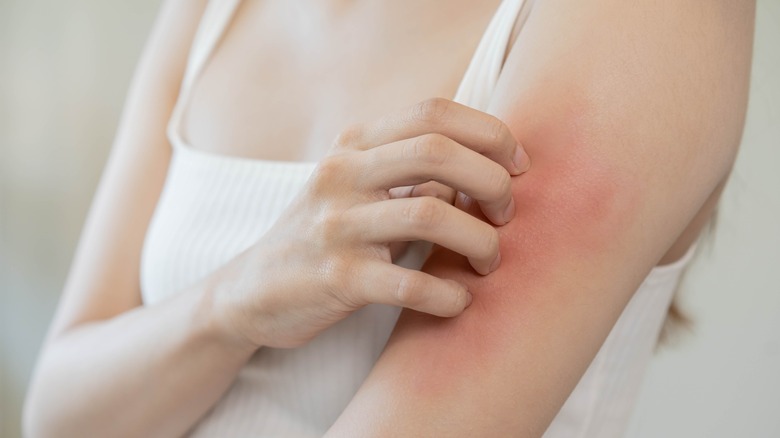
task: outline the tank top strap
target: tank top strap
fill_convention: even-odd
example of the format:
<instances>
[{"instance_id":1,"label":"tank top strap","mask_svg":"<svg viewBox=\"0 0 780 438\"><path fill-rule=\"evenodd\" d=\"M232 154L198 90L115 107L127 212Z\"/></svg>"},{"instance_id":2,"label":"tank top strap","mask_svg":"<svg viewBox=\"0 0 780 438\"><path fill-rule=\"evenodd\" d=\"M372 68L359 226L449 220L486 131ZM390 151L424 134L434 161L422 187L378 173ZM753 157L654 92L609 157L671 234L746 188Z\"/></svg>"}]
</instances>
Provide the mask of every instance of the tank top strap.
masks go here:
<instances>
[{"instance_id":1,"label":"tank top strap","mask_svg":"<svg viewBox=\"0 0 780 438\"><path fill-rule=\"evenodd\" d=\"M486 111L499 77L515 23L520 18L525 4L530 5L531 1L517 0L503 0L493 16L473 56L456 93L454 100L460 103L482 111Z\"/></svg>"},{"instance_id":2,"label":"tank top strap","mask_svg":"<svg viewBox=\"0 0 780 438\"><path fill-rule=\"evenodd\" d=\"M454 100L482 111L486 111L500 74L513 28L528 0L502 0L483 35L457 90ZM230 22L241 0L209 0L192 44L184 77L176 106L168 125L168 135L174 147L181 145L183 141L180 132L181 119L191 93L193 85Z\"/></svg>"},{"instance_id":3,"label":"tank top strap","mask_svg":"<svg viewBox=\"0 0 780 438\"><path fill-rule=\"evenodd\" d=\"M183 110L186 106L194 84L207 61L231 20L241 0L209 0L205 9L191 46L186 68L178 99L168 126L168 135L174 147L178 146L182 142L179 130Z\"/></svg>"},{"instance_id":4,"label":"tank top strap","mask_svg":"<svg viewBox=\"0 0 780 438\"><path fill-rule=\"evenodd\" d=\"M455 101L479 108L485 107L498 79L515 22L520 15L526 1L522 0L502 0L483 35L457 91ZM181 91L181 95L187 95L196 79L224 32L235 12L241 0L209 0L193 42Z\"/></svg>"},{"instance_id":5,"label":"tank top strap","mask_svg":"<svg viewBox=\"0 0 780 438\"><path fill-rule=\"evenodd\" d=\"M223 34L239 4L241 0L209 0L205 10L191 47L186 71L184 78L182 89L183 95L187 92L194 82Z\"/></svg>"}]
</instances>

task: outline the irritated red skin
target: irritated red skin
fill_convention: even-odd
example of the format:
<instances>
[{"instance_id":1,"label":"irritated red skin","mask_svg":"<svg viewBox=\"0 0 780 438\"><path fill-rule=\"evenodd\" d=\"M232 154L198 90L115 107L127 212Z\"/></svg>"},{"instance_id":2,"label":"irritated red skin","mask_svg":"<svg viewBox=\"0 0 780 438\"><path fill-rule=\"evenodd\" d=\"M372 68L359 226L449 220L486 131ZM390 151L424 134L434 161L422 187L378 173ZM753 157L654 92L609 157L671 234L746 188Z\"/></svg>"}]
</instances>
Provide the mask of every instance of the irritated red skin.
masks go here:
<instances>
[{"instance_id":1,"label":"irritated red skin","mask_svg":"<svg viewBox=\"0 0 780 438\"><path fill-rule=\"evenodd\" d=\"M576 139L559 130L537 134L537 141L544 142L546 148L535 151L532 170L513 179L513 194L517 207L516 217L508 224L499 228L502 260L498 270L486 276L475 273L464 257L442 248L437 249L422 269L438 277L454 279L466 284L473 295L473 303L463 314L454 318L439 318L408 310L403 312L385 352L399 360L396 348L409 358L409 366L399 366L410 389L419 395L435 398L456 392L459 382L469 382L470 377L501 373L500 368L513 366L505 359L522 350L525 342L540 342L549 318L561 300L577 299L583 290L544 290L537 285L552 284L571 269L581 269L582 257L605 251L616 242L607 237L624 223L619 218L628 216L626 210L636 208L628 194L621 189L630 176L579 154ZM467 211L485 220L476 206L470 206ZM534 333L534 339L525 340L522 333ZM533 143L527 143L526 148L533 149Z\"/></svg>"},{"instance_id":2,"label":"irritated red skin","mask_svg":"<svg viewBox=\"0 0 780 438\"><path fill-rule=\"evenodd\" d=\"M744 68L734 69L734 58L749 51L751 28L746 22L755 16L751 7L732 2L713 3L711 10L692 3L671 16L665 6L651 1L627 6L614 2L592 4L544 2L537 4L505 63L488 111L504 120L532 157L531 171L513 179L513 192L518 215L501 229L501 268L482 278L460 256L442 249L432 255L423 270L440 277L456 279L466 284L474 296L472 305L462 314L449 320L404 310L386 349L366 381L331 431L336 436L541 436L593 358L634 291L691 220L733 163L733 136L741 132L733 108L743 108L747 89L731 86L748 77L749 58L741 61ZM734 13L741 24L724 19ZM712 99L714 86L724 91Z\"/></svg>"},{"instance_id":3,"label":"irritated red skin","mask_svg":"<svg viewBox=\"0 0 780 438\"><path fill-rule=\"evenodd\" d=\"M615 235L626 235L634 217L641 215L641 205L636 202L634 176L618 167L583 156L577 138L552 130L527 137L524 143L534 160L530 171L513 179L513 194L517 208L515 219L499 228L502 263L496 271L483 277L474 271L463 256L438 247L422 269L438 277L458 280L468 287L474 301L459 317L441 318L405 309L381 357L342 418L331 431L337 435L348 430L364 436L399 436L422 433L416 429L404 429L405 425L427 425L424 433L476 436L488 429L496 433L492 436L516 436L519 429L548 424L577 382L630 296L622 291L635 290L642 278L612 279L609 290L602 290L616 254L629 254ZM528 430L522 436L540 436L545 430ZM473 205L466 211L485 219Z\"/></svg>"},{"instance_id":4,"label":"irritated red skin","mask_svg":"<svg viewBox=\"0 0 780 438\"><path fill-rule=\"evenodd\" d=\"M454 279L466 284L473 296L472 305L455 318L441 318L404 309L382 356L340 420L331 429L332 434L356 433L362 436L419 436L421 424L433 435L479 436L489 429L493 436L515 436L522 428L546 426L581 376L630 296L625 291L635 290L642 278L611 278L611 262L617 254L630 255L624 240L614 237L635 234L634 218L643 215L636 191L642 186L639 176L624 169L625 158L599 151L600 144L592 138L595 117L580 100L567 96L565 112L543 107L558 101L527 98L517 100L538 102L532 108L521 106L496 110L507 117L509 127L523 127L524 132L512 131L532 157L531 170L513 179L512 189L517 216L499 229L502 261L498 270L484 277L476 273L462 256L438 247L422 269L438 277ZM539 436L545 431L528 429L523 436ZM465 210L484 220L476 205ZM535 114L554 114L541 119Z\"/></svg>"}]
</instances>

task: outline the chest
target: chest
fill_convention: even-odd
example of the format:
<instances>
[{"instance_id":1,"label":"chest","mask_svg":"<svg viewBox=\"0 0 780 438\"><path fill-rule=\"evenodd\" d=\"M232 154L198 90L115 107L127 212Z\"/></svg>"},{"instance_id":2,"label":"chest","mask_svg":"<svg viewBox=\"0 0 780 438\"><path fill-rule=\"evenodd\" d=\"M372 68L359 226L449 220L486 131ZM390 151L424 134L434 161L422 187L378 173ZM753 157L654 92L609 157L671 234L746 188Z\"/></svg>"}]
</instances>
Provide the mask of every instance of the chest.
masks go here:
<instances>
[{"instance_id":1,"label":"chest","mask_svg":"<svg viewBox=\"0 0 780 438\"><path fill-rule=\"evenodd\" d=\"M449 2L437 0L404 1L394 2L358 2L345 6L313 7L300 1L243 1L195 83L182 122L183 135L193 148L215 153L261 159L293 161L319 159L325 154L333 138L344 128L352 124L371 120L429 97L453 97L463 74L499 1L456 0Z\"/></svg>"}]
</instances>

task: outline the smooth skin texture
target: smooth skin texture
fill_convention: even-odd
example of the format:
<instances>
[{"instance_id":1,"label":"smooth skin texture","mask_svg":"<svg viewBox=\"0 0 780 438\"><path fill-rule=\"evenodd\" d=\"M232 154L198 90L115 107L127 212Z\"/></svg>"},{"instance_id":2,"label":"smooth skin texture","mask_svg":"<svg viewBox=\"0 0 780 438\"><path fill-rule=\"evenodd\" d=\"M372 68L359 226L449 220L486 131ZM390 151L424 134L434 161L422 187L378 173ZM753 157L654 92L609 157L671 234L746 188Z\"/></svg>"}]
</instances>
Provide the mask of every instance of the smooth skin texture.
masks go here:
<instances>
[{"instance_id":1,"label":"smooth skin texture","mask_svg":"<svg viewBox=\"0 0 780 438\"><path fill-rule=\"evenodd\" d=\"M464 282L477 296L467 311L435 335L430 321L407 314L375 373L337 427L350 433L358 429L382 435L372 387L399 386L385 394L389 402L409 394L409 408L437 401L412 415L399 409L385 414L405 414L395 425L422 435L431 426L455 434L446 424L459 425L446 414L454 386L475 402L462 407L491 435L522 421L522 430L540 429L570 388L632 289L625 286L643 275L624 259L616 265L626 269L627 278L561 254L606 250L612 257L643 247L620 226L612 236L593 220L580 221L581 211L595 212L625 195L620 186L606 199L615 163L629 155L629 162L651 174L646 183L656 183L658 167L673 176L689 171L696 178L683 184L692 203L681 209L678 202L649 216L645 223L670 222L669 226L647 229L650 246L628 257L648 269L666 244L670 260L696 237L717 196L713 194L680 238L669 230L691 220L699 192L706 192L726 149L732 154L738 139L745 75L728 64L729 79L710 77L706 83L726 84L729 111L711 103L718 96L708 93L698 108L684 92L670 104L668 91L657 97L661 109L682 104L707 111L696 116L719 129L716 143L687 142L697 126L677 126L665 136L688 130L682 145L690 165L699 150L707 152L694 170L649 160L645 153L634 160L631 147L601 138L640 136L643 145L659 139L651 126L626 132L607 124L615 111L630 121L654 122L643 100L629 112L614 110L622 103L607 82L624 69L602 44L600 53L561 48L570 38L557 38L576 18L535 13L535 32L524 31L509 59L501 93L507 99L493 110L533 154L534 170L514 179L512 190L520 216L499 230L503 268L477 282L473 268L461 258L445 264L449 253L437 253L427 267L429 273ZM51 334L40 359L24 416L28 436L175 436L183 434L220 398L258 343L281 341L263 333L267 327L226 323L236 302L224 298L242 281L273 293L240 273L248 253L202 282L155 306L142 307L138 277L142 241L161 190L171 154L164 130L179 89L188 48L205 2L166 1L135 77L114 148L85 230ZM440 1L320 3L304 7L288 1L245 1L200 80L185 121L186 139L203 151L273 159L321 159L338 132L343 154L373 156L348 140L363 137L375 147L393 142L370 137L393 131L397 139L418 138L407 129L420 124L459 125L430 116L448 114L450 107L435 99L400 118L382 117L431 96L451 96L498 1L450 1L443 15ZM586 324L577 316L595 288L565 287L591 275L623 293L604 292L611 314L594 313ZM425 195L449 201L455 189L433 182L390 189L381 204ZM494 420L519 404L537 408L509 421L491 425L477 402L500 383ZM721 51L742 56L749 23L734 23L729 43L718 49L718 57L696 53L697 60L718 60ZM552 359L570 359L571 342L564 334L582 331L589 339L575 352L576 360L548 366ZM431 361L469 379L430 378L431 368L420 369L419 364ZM409 389L398 358L411 360L407 373L417 373L428 392ZM354 222L382 215L386 210L362 208L367 202L349 208ZM691 21L694 29L723 22L689 12L677 18ZM495 218L508 196L481 199L483 208ZM590 75L576 76L584 63L563 64L572 51L585 61L593 56ZM579 25L600 28L615 16L580 13L587 20ZM511 148L499 148L494 160L511 174ZM387 258L387 247L373 243L385 236L365 234L364 243L375 246L377 259ZM482 142L444 136L464 147L484 154ZM568 378L551 383L537 375L547 368ZM618 208L601 217L619 224L633 222L634 216L619 219ZM547 348L566 351L538 353L544 339L561 339ZM634 38L643 43L655 41L657 28ZM680 188L662 180L659 194L675 193ZM394 232L406 238L419 236L412 226ZM529 365L516 360L520 353L540 356ZM343 131L344 127L372 120L385 120L390 126L368 123ZM480 270L489 258L483 254L471 257ZM541 245L532 250L514 246L525 240ZM646 86L638 97L654 96L658 89ZM580 145L584 153L567 156L574 149L566 144ZM672 34L672 47L679 51L679 34ZM454 223L472 222L453 212ZM371 411L356 417L358 404ZM670 14L679 13L677 5L665 5ZM496 301L484 299L494 286ZM390 246L390 254L402 251L402 245ZM596 69L605 59L613 68ZM415 82L397 70L414 73ZM632 91L632 84L623 77L622 85ZM708 72L711 64L693 70ZM451 338L450 347L437 341ZM528 182L528 193L517 192Z\"/></svg>"},{"instance_id":2,"label":"smooth skin texture","mask_svg":"<svg viewBox=\"0 0 780 438\"><path fill-rule=\"evenodd\" d=\"M165 132L182 75L187 50L202 10L171 0L165 4L134 81L112 154L92 210L60 307L38 365L24 412L27 436L177 436L186 432L220 398L247 359L261 346L296 347L368 303L388 303L443 316L459 315L472 299L465 288L456 282L392 265L392 244L421 239L440 244L466 256L482 275L498 268L498 233L492 226L451 205L456 190L469 194L480 206L480 211L497 224L505 224L515 215L510 178L529 169L529 159L504 123L490 115L440 99L431 99L341 132L304 190L271 231L255 245L203 281L155 306L142 306L138 278L142 240L163 184L170 155Z\"/></svg>"},{"instance_id":3,"label":"smooth skin texture","mask_svg":"<svg viewBox=\"0 0 780 438\"><path fill-rule=\"evenodd\" d=\"M440 319L405 310L382 356L355 398L327 436L491 436L540 437L586 369L623 308L650 269L683 237L698 234L731 167L741 136L747 97L754 14L754 2L644 1L640 2L548 0L538 2L508 59L491 111L507 122L533 158L533 169L514 181L513 193L519 210L516 219L500 228L502 266L486 278L470 274L461 256L441 248L428 261L423 271L466 283L475 297L472 306L456 318ZM463 207L480 216L467 202Z\"/></svg>"}]
</instances>

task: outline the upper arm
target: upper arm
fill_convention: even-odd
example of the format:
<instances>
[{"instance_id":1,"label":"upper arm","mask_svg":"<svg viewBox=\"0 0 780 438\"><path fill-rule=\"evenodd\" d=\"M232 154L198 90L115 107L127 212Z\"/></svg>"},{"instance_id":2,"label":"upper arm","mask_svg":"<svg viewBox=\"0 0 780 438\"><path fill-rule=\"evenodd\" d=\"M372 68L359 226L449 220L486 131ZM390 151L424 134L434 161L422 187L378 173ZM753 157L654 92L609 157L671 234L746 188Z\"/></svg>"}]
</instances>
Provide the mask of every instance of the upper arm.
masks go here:
<instances>
[{"instance_id":1,"label":"upper arm","mask_svg":"<svg viewBox=\"0 0 780 438\"><path fill-rule=\"evenodd\" d=\"M50 332L54 335L83 322L111 317L141 304L139 275L141 250L145 233L163 185L170 156L170 147L166 135L166 127L177 98L186 63L187 55L206 1L166 0L162 6L133 78L113 146L91 208L55 319Z\"/></svg>"},{"instance_id":2,"label":"upper arm","mask_svg":"<svg viewBox=\"0 0 780 438\"><path fill-rule=\"evenodd\" d=\"M471 306L459 316L448 320L404 310L386 348L370 376L332 430L358 432L362 436L392 435L435 436L540 436L581 377L633 293L729 171L740 139L746 101L752 38L753 2L642 1L630 2L611 1L539 0L508 58L490 111L505 121L532 158L532 169L512 182L518 210L514 220L500 229L502 266L484 278L473 273L462 257L447 250L437 250L423 267L428 273L465 282L475 297Z\"/></svg>"}]
</instances>

